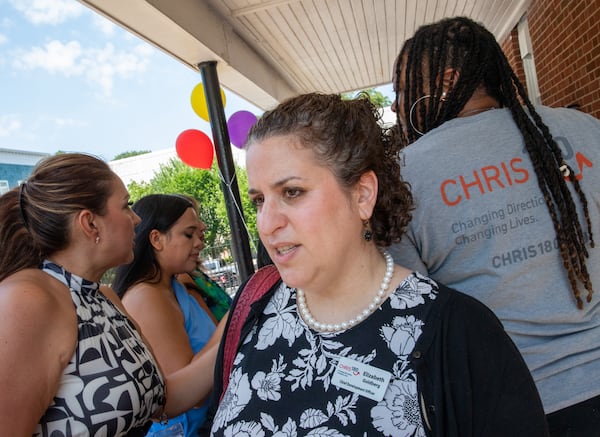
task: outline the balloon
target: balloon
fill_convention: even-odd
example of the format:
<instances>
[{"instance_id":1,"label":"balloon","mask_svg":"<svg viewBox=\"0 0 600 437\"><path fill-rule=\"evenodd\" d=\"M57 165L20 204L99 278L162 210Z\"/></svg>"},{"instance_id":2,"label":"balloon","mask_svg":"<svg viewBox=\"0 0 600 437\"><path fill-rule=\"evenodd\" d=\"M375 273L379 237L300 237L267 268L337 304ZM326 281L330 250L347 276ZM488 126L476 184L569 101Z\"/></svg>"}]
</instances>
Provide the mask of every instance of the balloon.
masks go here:
<instances>
[{"instance_id":1,"label":"balloon","mask_svg":"<svg viewBox=\"0 0 600 437\"><path fill-rule=\"evenodd\" d=\"M195 113L204 120L209 121L209 116L205 94L203 84L199 83L193 89L190 97L191 105ZM220 88L221 96L223 106L224 108L226 104L226 100L224 92L222 88Z\"/></svg>"},{"instance_id":2,"label":"balloon","mask_svg":"<svg viewBox=\"0 0 600 437\"><path fill-rule=\"evenodd\" d=\"M188 129L179 134L176 141L176 151L181 160L188 165L195 168L206 169L210 169L213 163L214 151L213 145L211 139L204 133L198 130L192 129Z\"/></svg>"},{"instance_id":3,"label":"balloon","mask_svg":"<svg viewBox=\"0 0 600 437\"><path fill-rule=\"evenodd\" d=\"M249 111L242 110L234 113L229 119L227 123L231 143L240 148L244 146L250 129L257 122L257 117Z\"/></svg>"}]
</instances>

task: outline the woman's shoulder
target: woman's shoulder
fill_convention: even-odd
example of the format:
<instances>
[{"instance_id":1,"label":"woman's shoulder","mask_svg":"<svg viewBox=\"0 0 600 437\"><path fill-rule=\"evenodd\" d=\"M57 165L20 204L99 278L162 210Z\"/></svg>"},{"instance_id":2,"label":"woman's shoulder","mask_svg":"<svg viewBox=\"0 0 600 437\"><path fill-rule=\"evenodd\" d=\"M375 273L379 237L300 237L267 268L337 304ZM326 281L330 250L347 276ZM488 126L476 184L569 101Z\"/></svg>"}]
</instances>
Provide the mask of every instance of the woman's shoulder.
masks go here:
<instances>
[{"instance_id":1,"label":"woman's shoulder","mask_svg":"<svg viewBox=\"0 0 600 437\"><path fill-rule=\"evenodd\" d=\"M72 301L68 289L61 283L51 278L41 270L32 268L22 270L11 275L0 282L0 298L2 302L0 306L2 312L7 311L7 305L29 307L31 311L51 312L47 310L62 306L66 303L69 303L72 309ZM52 317L52 314L47 314L48 317Z\"/></svg>"},{"instance_id":2,"label":"woman's shoulder","mask_svg":"<svg viewBox=\"0 0 600 437\"><path fill-rule=\"evenodd\" d=\"M107 285L103 284L101 284L99 289L102 294L118 308L122 311L126 310L125 309L124 307L121 299L113 288Z\"/></svg>"},{"instance_id":3,"label":"woman's shoulder","mask_svg":"<svg viewBox=\"0 0 600 437\"><path fill-rule=\"evenodd\" d=\"M163 321L175 317L178 321L182 316L179 310L179 303L170 287L166 287L163 283L141 282L130 287L122 298L122 302L127 312L136 320L148 320Z\"/></svg>"},{"instance_id":4,"label":"woman's shoulder","mask_svg":"<svg viewBox=\"0 0 600 437\"><path fill-rule=\"evenodd\" d=\"M76 341L76 330L77 318L72 299L68 288L58 281L51 278L39 269L24 269L3 280L0 284L0 329L4 332L18 332L22 338L29 338L41 341L45 338L63 338L66 344L70 344L70 340Z\"/></svg>"},{"instance_id":5,"label":"woman's shoulder","mask_svg":"<svg viewBox=\"0 0 600 437\"><path fill-rule=\"evenodd\" d=\"M435 298L432 302L433 306L433 312L437 318L444 319L444 318L458 320L465 317L473 321L473 316L479 315L482 320L491 321L494 323L499 322L492 310L479 300L467 294L455 289L435 280L428 276L423 275L414 271L410 277L419 282L429 284L435 292Z\"/></svg>"},{"instance_id":6,"label":"woman's shoulder","mask_svg":"<svg viewBox=\"0 0 600 437\"><path fill-rule=\"evenodd\" d=\"M479 347L481 342L485 342L497 348L489 354L500 354L504 356L511 356L515 354L516 349L513 344L499 319L492 310L476 298L438 282L433 281L437 286L437 295L434 301L428 318L424 323L430 328L424 331L420 342L422 348L428 348L436 343L435 338L445 338L446 347L464 347L467 343L473 347ZM444 332L443 336L438 335L440 330Z\"/></svg>"},{"instance_id":7,"label":"woman's shoulder","mask_svg":"<svg viewBox=\"0 0 600 437\"><path fill-rule=\"evenodd\" d=\"M123 302L133 302L141 300L144 301L151 300L149 301L160 300L165 296L168 291L162 284L149 282L140 282L129 287L122 298Z\"/></svg>"},{"instance_id":8,"label":"woman's shoulder","mask_svg":"<svg viewBox=\"0 0 600 437\"><path fill-rule=\"evenodd\" d=\"M536 111L540 116L542 120L549 128L552 135L556 137L586 134L597 140L598 134L600 131L600 120L591 115L579 110L570 108L558 107L536 106Z\"/></svg>"},{"instance_id":9,"label":"woman's shoulder","mask_svg":"<svg viewBox=\"0 0 600 437\"><path fill-rule=\"evenodd\" d=\"M472 330L478 332L482 330L493 329L504 332L503 325L497 316L489 307L479 300L472 296L442 284L438 283L440 291L445 297L445 308L443 309L444 317L448 322L449 325L458 325L461 330Z\"/></svg>"}]
</instances>

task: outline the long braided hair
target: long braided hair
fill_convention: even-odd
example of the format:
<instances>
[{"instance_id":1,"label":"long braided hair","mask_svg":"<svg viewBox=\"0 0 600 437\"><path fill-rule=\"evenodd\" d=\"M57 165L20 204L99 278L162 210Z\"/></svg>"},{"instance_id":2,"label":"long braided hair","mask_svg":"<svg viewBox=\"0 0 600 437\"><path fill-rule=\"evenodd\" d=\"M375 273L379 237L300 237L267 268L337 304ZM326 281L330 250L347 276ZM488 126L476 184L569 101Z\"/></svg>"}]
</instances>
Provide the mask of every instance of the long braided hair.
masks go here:
<instances>
[{"instance_id":1,"label":"long braided hair","mask_svg":"<svg viewBox=\"0 0 600 437\"><path fill-rule=\"evenodd\" d=\"M449 120L456 118L467 102L479 88L499 102L500 106L508 108L524 139L525 147L530 158L553 223L564 267L578 308L583 309L583 302L578 284L582 283L587 292L586 301L591 302L593 290L586 262L589 255L583 230L566 179L571 182L582 208L591 248L595 247L586 197L576 177L569 177L573 172L563 159L561 151L529 99L524 89L492 33L479 24L466 17L454 17L420 27L412 38L406 41L396 61L396 102L401 102L400 93L404 92L402 108L407 119L403 127L398 110L398 125L406 143L412 143L425 133ZM448 69L459 73L451 75L448 88L444 93L444 77ZM405 86L405 91L400 89L401 73Z\"/></svg>"}]
</instances>

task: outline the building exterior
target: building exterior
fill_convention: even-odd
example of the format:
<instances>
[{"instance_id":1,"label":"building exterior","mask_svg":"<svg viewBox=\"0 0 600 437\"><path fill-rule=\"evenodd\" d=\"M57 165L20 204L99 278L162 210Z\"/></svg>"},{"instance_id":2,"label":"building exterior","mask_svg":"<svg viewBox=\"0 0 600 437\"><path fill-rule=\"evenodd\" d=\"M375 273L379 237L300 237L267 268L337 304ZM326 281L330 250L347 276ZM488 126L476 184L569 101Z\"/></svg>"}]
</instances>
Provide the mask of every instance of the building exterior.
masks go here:
<instances>
[{"instance_id":1,"label":"building exterior","mask_svg":"<svg viewBox=\"0 0 600 437\"><path fill-rule=\"evenodd\" d=\"M111 161L108 163L112 170L122 179L124 184L127 186L134 181L140 183L145 182L149 182L159 170L161 165L167 165L171 159L179 159L176 152L176 150L173 146L172 148L164 149L143 154L121 159Z\"/></svg>"},{"instance_id":2,"label":"building exterior","mask_svg":"<svg viewBox=\"0 0 600 437\"><path fill-rule=\"evenodd\" d=\"M150 181L160 169L161 165L168 165L171 159L179 160L175 147L164 149L130 157L111 161L108 163L111 168L123 181L127 187L133 181L140 183ZM236 147L232 147L232 157L237 164L243 167L245 164L245 153Z\"/></svg>"},{"instance_id":3,"label":"building exterior","mask_svg":"<svg viewBox=\"0 0 600 437\"><path fill-rule=\"evenodd\" d=\"M140 183L150 181L159 170L161 165L167 165L171 159L179 159L175 147L159 150L136 156L108 162L109 166L123 181L126 186L133 181ZM46 153L0 148L0 195L1 195L18 185L29 176L35 166L40 160L52 154ZM234 159L239 166L244 166L244 152L239 149L232 147L232 154Z\"/></svg>"},{"instance_id":4,"label":"building exterior","mask_svg":"<svg viewBox=\"0 0 600 437\"><path fill-rule=\"evenodd\" d=\"M530 98L533 102L555 107L572 105L600 119L600 2L585 0L532 0L524 16L506 39L501 42L503 49L515 71L527 89Z\"/></svg>"},{"instance_id":5,"label":"building exterior","mask_svg":"<svg viewBox=\"0 0 600 437\"><path fill-rule=\"evenodd\" d=\"M12 188L18 185L27 178L37 163L50 154L18 150L0 148L0 195L8 191Z\"/></svg>"}]
</instances>

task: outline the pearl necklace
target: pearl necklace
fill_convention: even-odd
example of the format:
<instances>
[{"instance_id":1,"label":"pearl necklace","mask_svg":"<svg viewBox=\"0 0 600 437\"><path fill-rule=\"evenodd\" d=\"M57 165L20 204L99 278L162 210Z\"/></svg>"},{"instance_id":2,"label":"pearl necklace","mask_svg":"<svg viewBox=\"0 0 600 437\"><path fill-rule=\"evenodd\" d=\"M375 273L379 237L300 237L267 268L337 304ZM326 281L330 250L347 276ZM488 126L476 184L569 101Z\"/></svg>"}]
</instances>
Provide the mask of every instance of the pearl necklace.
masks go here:
<instances>
[{"instance_id":1,"label":"pearl necklace","mask_svg":"<svg viewBox=\"0 0 600 437\"><path fill-rule=\"evenodd\" d=\"M297 304L303 319L310 327L317 331L324 332L339 332L350 328L364 320L377 309L379 308L387 291L391 279L394 272L394 263L390 254L386 250L381 250L386 262L386 272L379 289L373 299L365 309L354 317L346 321L333 324L322 323L317 321L312 315L307 305L305 296L303 290L299 289L296 290L297 298Z\"/></svg>"}]
</instances>

